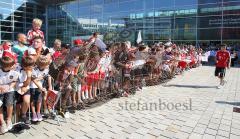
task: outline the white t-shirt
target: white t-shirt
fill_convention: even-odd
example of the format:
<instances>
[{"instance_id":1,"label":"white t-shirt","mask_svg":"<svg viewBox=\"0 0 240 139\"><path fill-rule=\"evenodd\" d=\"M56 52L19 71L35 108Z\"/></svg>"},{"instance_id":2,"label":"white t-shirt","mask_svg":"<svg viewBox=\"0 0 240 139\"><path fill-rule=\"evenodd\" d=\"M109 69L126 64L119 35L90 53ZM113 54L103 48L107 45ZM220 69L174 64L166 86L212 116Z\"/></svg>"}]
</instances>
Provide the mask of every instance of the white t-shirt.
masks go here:
<instances>
[{"instance_id":1,"label":"white t-shirt","mask_svg":"<svg viewBox=\"0 0 240 139\"><path fill-rule=\"evenodd\" d=\"M46 78L44 77L48 76L49 72L49 69L47 68L42 71L39 70L39 68L35 67L32 72L32 76L33 78L42 79L40 80L41 84L42 85L44 81L43 78ZM33 81L31 81L30 86L30 88L38 88Z\"/></svg>"},{"instance_id":2,"label":"white t-shirt","mask_svg":"<svg viewBox=\"0 0 240 139\"><path fill-rule=\"evenodd\" d=\"M110 55L109 54L106 58L106 67L107 69L105 70L108 70L110 66L112 60L112 56Z\"/></svg>"},{"instance_id":3,"label":"white t-shirt","mask_svg":"<svg viewBox=\"0 0 240 139\"><path fill-rule=\"evenodd\" d=\"M99 62L99 65L102 71L105 71L106 70L106 66L105 63L106 65L106 60L107 60L105 56L101 58Z\"/></svg>"},{"instance_id":4,"label":"white t-shirt","mask_svg":"<svg viewBox=\"0 0 240 139\"><path fill-rule=\"evenodd\" d=\"M144 51L140 52L142 51L137 51L135 55L136 57L136 61L140 60L143 61L143 59L146 63L146 60L148 57L149 56L147 52ZM144 64L140 65L139 64L138 68L142 68ZM139 62L142 63L144 62Z\"/></svg>"},{"instance_id":5,"label":"white t-shirt","mask_svg":"<svg viewBox=\"0 0 240 139\"><path fill-rule=\"evenodd\" d=\"M19 76L18 81L16 87L16 91L21 94L21 88L23 85L23 84L27 79L27 75L25 71L21 69L19 71ZM29 89L30 84L29 86L28 84L27 89Z\"/></svg>"},{"instance_id":6,"label":"white t-shirt","mask_svg":"<svg viewBox=\"0 0 240 139\"><path fill-rule=\"evenodd\" d=\"M19 76L19 72L18 72L14 70L8 71L10 72L4 72L1 68L0 71L0 85L5 85L9 84L13 82L16 82L17 81ZM9 91L9 92L14 91L14 88L11 88Z\"/></svg>"},{"instance_id":7,"label":"white t-shirt","mask_svg":"<svg viewBox=\"0 0 240 139\"><path fill-rule=\"evenodd\" d=\"M100 38L96 38L95 43L99 48L101 48L106 49L106 45Z\"/></svg>"},{"instance_id":8,"label":"white t-shirt","mask_svg":"<svg viewBox=\"0 0 240 139\"><path fill-rule=\"evenodd\" d=\"M55 52L54 48L49 48L49 51L50 53L52 57Z\"/></svg>"}]
</instances>

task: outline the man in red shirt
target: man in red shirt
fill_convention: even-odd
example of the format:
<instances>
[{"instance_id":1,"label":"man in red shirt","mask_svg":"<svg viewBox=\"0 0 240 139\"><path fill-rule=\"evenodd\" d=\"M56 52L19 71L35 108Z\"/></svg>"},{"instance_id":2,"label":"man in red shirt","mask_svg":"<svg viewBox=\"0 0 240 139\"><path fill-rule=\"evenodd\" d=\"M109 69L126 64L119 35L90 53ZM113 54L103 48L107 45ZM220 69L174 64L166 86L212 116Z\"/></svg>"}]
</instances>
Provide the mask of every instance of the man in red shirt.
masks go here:
<instances>
[{"instance_id":1,"label":"man in red shirt","mask_svg":"<svg viewBox=\"0 0 240 139\"><path fill-rule=\"evenodd\" d=\"M224 80L226 69L226 68L230 68L231 62L230 53L226 50L226 46L225 44L221 44L221 50L217 51L216 56L216 65L215 76L217 76L220 80L220 85L216 87L219 89L223 86L225 82Z\"/></svg>"}]
</instances>

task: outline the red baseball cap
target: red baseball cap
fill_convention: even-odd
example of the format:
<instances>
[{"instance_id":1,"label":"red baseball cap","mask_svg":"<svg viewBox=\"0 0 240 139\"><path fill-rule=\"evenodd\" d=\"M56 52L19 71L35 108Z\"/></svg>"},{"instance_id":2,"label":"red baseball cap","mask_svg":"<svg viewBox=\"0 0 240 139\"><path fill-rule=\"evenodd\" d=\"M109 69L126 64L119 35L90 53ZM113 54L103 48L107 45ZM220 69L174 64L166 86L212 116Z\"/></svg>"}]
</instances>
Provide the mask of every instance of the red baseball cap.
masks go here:
<instances>
[{"instance_id":1,"label":"red baseball cap","mask_svg":"<svg viewBox=\"0 0 240 139\"><path fill-rule=\"evenodd\" d=\"M16 55L15 55L11 52L7 50L3 51L2 57L7 57L12 58L16 63L17 59Z\"/></svg>"},{"instance_id":2,"label":"red baseball cap","mask_svg":"<svg viewBox=\"0 0 240 139\"><path fill-rule=\"evenodd\" d=\"M2 57L8 57L12 58L13 57L12 53L8 51L4 51L2 55Z\"/></svg>"},{"instance_id":3,"label":"red baseball cap","mask_svg":"<svg viewBox=\"0 0 240 139\"><path fill-rule=\"evenodd\" d=\"M79 39L75 40L74 41L74 45L80 45L84 43L83 40Z\"/></svg>"},{"instance_id":4,"label":"red baseball cap","mask_svg":"<svg viewBox=\"0 0 240 139\"><path fill-rule=\"evenodd\" d=\"M3 50L9 50L11 48L12 44L11 45L7 45L7 43L6 43L2 45Z\"/></svg>"}]
</instances>

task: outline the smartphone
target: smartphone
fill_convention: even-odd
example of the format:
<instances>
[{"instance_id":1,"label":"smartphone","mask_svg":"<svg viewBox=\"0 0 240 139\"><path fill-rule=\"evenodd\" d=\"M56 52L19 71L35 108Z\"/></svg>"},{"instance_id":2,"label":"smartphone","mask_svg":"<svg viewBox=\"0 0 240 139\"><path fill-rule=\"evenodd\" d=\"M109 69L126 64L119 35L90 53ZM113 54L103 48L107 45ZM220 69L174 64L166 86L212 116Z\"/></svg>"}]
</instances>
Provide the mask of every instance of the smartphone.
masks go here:
<instances>
[{"instance_id":1,"label":"smartphone","mask_svg":"<svg viewBox=\"0 0 240 139\"><path fill-rule=\"evenodd\" d=\"M1 107L3 103L0 99L0 107Z\"/></svg>"}]
</instances>

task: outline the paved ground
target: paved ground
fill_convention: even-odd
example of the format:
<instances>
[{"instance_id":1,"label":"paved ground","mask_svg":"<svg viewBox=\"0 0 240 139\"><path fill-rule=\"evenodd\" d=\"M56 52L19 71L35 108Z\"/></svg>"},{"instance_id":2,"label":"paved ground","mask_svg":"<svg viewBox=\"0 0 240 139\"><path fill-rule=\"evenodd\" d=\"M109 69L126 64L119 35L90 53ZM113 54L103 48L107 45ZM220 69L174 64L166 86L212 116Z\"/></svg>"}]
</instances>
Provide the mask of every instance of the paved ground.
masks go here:
<instances>
[{"instance_id":1,"label":"paved ground","mask_svg":"<svg viewBox=\"0 0 240 139\"><path fill-rule=\"evenodd\" d=\"M233 112L233 107L238 105L240 105L240 69L234 68L228 70L227 77L228 84L222 89L216 89L217 81L213 76L214 68L212 67L202 67L186 72L183 76L179 76L165 85L145 88L142 92L138 92L137 94L128 98L120 98L114 99L103 104L96 104L96 107L83 111L79 111L70 118L61 127L56 125L56 121L49 120L38 125L34 125L31 129L21 135L7 134L0 136L1 139L8 139L17 138L21 139L52 138L65 138L63 139L72 138L86 139L89 138L110 138L119 139L124 138L143 139L153 139L157 138L162 139L166 138L187 139L185 138L196 139L200 138L209 139L223 139L227 138L236 139L240 139L240 113ZM164 102L169 107L164 109Z\"/></svg>"}]
</instances>

